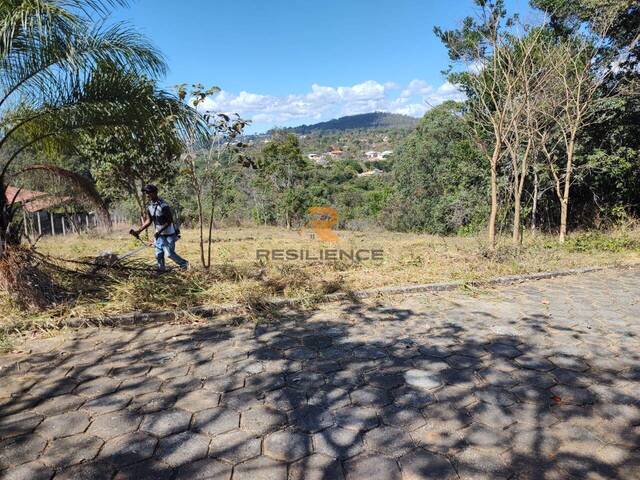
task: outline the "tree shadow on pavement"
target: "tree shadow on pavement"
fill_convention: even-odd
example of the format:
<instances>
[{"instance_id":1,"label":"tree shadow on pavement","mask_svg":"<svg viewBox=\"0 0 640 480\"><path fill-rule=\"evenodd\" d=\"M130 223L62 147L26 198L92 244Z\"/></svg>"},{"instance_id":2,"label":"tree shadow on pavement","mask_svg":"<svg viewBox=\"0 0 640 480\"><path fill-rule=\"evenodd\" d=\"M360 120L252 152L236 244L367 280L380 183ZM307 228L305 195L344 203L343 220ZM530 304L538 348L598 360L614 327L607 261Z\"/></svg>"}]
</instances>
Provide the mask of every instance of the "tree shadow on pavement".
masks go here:
<instances>
[{"instance_id":1,"label":"tree shadow on pavement","mask_svg":"<svg viewBox=\"0 0 640 480\"><path fill-rule=\"evenodd\" d=\"M0 478L215 479L396 479L442 478L533 479L637 478L640 471L640 367L637 336L639 327L632 322L608 331L605 317L615 319L637 314L637 305L615 305L619 316L610 315L593 299L539 305L538 297L553 294L553 290L527 287L508 289L508 298L495 304L467 297L438 309L415 300L399 300L392 305L354 302L313 310L281 309L278 323L231 326L216 323L87 330L57 346L54 341L36 343L31 355L3 359L0 408Z\"/></svg>"}]
</instances>

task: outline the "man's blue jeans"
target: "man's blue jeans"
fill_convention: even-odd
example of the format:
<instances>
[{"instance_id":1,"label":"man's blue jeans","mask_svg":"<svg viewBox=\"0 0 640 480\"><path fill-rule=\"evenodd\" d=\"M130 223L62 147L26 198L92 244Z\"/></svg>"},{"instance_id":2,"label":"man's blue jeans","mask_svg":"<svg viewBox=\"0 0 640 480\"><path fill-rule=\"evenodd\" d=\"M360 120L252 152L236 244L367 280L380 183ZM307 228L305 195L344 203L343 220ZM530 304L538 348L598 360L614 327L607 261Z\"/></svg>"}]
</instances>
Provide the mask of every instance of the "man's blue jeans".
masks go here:
<instances>
[{"instance_id":1,"label":"man's blue jeans","mask_svg":"<svg viewBox=\"0 0 640 480\"><path fill-rule=\"evenodd\" d=\"M176 236L172 235L166 236L160 235L155 241L155 253L158 269L163 271L165 268L165 255L172 260L182 268L186 268L188 265L188 261L176 254L175 250Z\"/></svg>"}]
</instances>

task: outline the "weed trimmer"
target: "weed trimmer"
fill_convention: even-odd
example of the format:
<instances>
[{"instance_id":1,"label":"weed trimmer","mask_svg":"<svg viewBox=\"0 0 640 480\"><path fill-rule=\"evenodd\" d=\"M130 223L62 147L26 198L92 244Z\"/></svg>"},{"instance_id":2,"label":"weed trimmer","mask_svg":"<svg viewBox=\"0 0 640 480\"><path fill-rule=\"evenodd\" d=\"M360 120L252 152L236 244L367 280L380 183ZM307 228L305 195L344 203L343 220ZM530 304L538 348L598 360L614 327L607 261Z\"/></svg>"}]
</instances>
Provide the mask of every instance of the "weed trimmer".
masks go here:
<instances>
[{"instance_id":1,"label":"weed trimmer","mask_svg":"<svg viewBox=\"0 0 640 480\"><path fill-rule=\"evenodd\" d=\"M117 266L118 263L127 258L136 255L147 248L152 248L152 245L146 243L137 235L133 235L142 245L132 250L119 255L109 251L103 252L96 257L94 261L95 266L90 273L96 273L101 268Z\"/></svg>"},{"instance_id":2,"label":"weed trimmer","mask_svg":"<svg viewBox=\"0 0 640 480\"><path fill-rule=\"evenodd\" d=\"M119 260L135 255L140 252L147 248L153 248L154 246L152 242L148 243L144 242L137 233L133 233L133 231L130 231L130 234L136 238L141 245L133 250L125 253L119 256Z\"/></svg>"}]
</instances>

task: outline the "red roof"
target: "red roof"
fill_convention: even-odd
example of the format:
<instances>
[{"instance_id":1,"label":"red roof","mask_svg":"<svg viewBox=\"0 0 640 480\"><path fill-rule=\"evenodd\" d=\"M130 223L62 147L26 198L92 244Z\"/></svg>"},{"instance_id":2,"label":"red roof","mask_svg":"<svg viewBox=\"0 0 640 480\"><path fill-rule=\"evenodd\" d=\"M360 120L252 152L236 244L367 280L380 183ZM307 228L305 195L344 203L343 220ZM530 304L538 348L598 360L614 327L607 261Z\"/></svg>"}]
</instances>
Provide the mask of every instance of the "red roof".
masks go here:
<instances>
[{"instance_id":1,"label":"red roof","mask_svg":"<svg viewBox=\"0 0 640 480\"><path fill-rule=\"evenodd\" d=\"M23 189L19 189L12 186L7 186L5 193L6 202L10 202L21 203L24 209L30 212L35 212L56 206L69 200L69 197L63 197L51 195L44 192L34 191Z\"/></svg>"}]
</instances>

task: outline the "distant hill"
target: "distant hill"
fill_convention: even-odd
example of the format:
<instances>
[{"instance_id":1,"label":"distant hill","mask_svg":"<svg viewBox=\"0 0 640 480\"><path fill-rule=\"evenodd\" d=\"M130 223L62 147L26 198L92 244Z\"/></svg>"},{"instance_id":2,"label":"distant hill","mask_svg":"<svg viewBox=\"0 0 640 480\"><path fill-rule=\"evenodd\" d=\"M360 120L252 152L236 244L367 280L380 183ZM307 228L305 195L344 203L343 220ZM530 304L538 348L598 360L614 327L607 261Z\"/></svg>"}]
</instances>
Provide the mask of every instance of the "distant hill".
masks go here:
<instances>
[{"instance_id":1,"label":"distant hill","mask_svg":"<svg viewBox=\"0 0 640 480\"><path fill-rule=\"evenodd\" d=\"M311 125L303 125L286 129L287 130L299 134L309 134L323 132L334 132L350 130L371 129L413 128L418 124L419 119L405 115L383 112L373 112L369 113L347 116Z\"/></svg>"}]
</instances>

